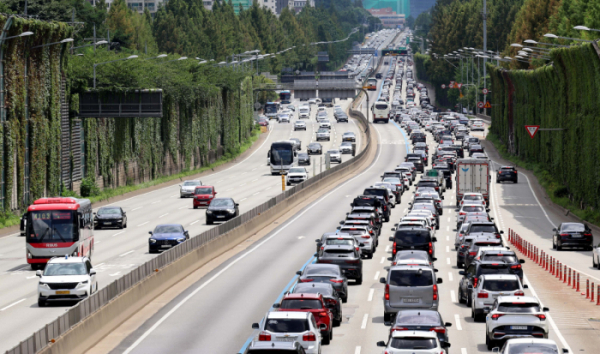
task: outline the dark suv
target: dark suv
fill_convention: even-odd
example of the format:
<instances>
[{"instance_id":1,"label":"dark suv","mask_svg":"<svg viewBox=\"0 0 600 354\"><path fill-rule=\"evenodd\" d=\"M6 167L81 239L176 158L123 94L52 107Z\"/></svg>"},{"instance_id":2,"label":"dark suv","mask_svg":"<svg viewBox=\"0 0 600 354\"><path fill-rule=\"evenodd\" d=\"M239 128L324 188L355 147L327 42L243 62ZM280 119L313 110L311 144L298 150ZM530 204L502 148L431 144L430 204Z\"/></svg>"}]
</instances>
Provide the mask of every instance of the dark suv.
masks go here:
<instances>
[{"instance_id":1,"label":"dark suv","mask_svg":"<svg viewBox=\"0 0 600 354\"><path fill-rule=\"evenodd\" d=\"M514 167L510 166L502 166L497 172L496 178L496 182L499 183L503 181L511 181L514 183L518 183L518 172Z\"/></svg>"},{"instance_id":2,"label":"dark suv","mask_svg":"<svg viewBox=\"0 0 600 354\"><path fill-rule=\"evenodd\" d=\"M424 169L425 165L422 157L418 156L420 157L409 157L406 162L410 162L413 163L416 168L416 170L422 173L424 172Z\"/></svg>"},{"instance_id":3,"label":"dark suv","mask_svg":"<svg viewBox=\"0 0 600 354\"><path fill-rule=\"evenodd\" d=\"M388 205L375 196L371 195L362 195L355 198L354 200L350 205L351 207L364 206L369 206L381 209L381 213L383 217L385 222L389 222L390 213L390 209Z\"/></svg>"},{"instance_id":4,"label":"dark suv","mask_svg":"<svg viewBox=\"0 0 600 354\"><path fill-rule=\"evenodd\" d=\"M486 251L481 251L479 258L475 261L487 262L504 263L510 266L512 273L518 275L522 282L523 280L523 270L521 264L525 263L525 260L519 259L514 251L506 250L490 250Z\"/></svg>"},{"instance_id":5,"label":"dark suv","mask_svg":"<svg viewBox=\"0 0 600 354\"><path fill-rule=\"evenodd\" d=\"M362 284L362 261L360 251L355 248L356 247L345 245L324 245L322 251L314 254L317 258L316 263L322 263L339 265L342 271L342 273L346 278L355 280L357 284Z\"/></svg>"},{"instance_id":6,"label":"dark suv","mask_svg":"<svg viewBox=\"0 0 600 354\"><path fill-rule=\"evenodd\" d=\"M459 271L459 275L463 275L459 283L458 292L458 298L460 303L466 303L469 308L471 306L472 296L472 289L477 286L480 276L486 274L515 274L509 264L492 261L484 261L480 262L476 262L472 264L464 271Z\"/></svg>"},{"instance_id":7,"label":"dark suv","mask_svg":"<svg viewBox=\"0 0 600 354\"><path fill-rule=\"evenodd\" d=\"M435 256L435 248L434 243L437 241L435 237L432 237L430 232L428 229L420 227L402 227L398 229L392 227L392 231L395 231L394 236L389 237L389 241L393 242L392 253L394 256L398 251L407 250L420 250L427 251L431 258Z\"/></svg>"},{"instance_id":8,"label":"dark suv","mask_svg":"<svg viewBox=\"0 0 600 354\"><path fill-rule=\"evenodd\" d=\"M473 261L478 252L480 247L502 247L502 240L491 236L478 236L471 244L465 256L465 268L468 268Z\"/></svg>"}]
</instances>

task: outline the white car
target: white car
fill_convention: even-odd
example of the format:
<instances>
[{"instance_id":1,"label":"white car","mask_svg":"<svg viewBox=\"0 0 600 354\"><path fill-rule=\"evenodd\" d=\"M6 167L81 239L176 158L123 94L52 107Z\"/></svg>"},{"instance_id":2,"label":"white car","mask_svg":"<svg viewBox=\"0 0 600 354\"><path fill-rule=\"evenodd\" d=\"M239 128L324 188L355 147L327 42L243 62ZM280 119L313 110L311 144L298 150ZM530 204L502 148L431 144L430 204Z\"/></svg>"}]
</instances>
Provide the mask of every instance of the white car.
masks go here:
<instances>
[{"instance_id":1,"label":"white car","mask_svg":"<svg viewBox=\"0 0 600 354\"><path fill-rule=\"evenodd\" d=\"M305 130L306 132L307 128L306 123L303 121L297 120L299 121L295 121L294 126L294 131L299 130Z\"/></svg>"},{"instance_id":2,"label":"white car","mask_svg":"<svg viewBox=\"0 0 600 354\"><path fill-rule=\"evenodd\" d=\"M339 148L340 152L343 154L351 154L352 152L352 143L348 142L342 142L342 143Z\"/></svg>"},{"instance_id":3,"label":"white car","mask_svg":"<svg viewBox=\"0 0 600 354\"><path fill-rule=\"evenodd\" d=\"M476 323L483 320L486 313L493 305L495 300L501 296L524 296L524 289L528 287L522 284L517 274L481 274L476 286L472 289L471 316Z\"/></svg>"},{"instance_id":4,"label":"white car","mask_svg":"<svg viewBox=\"0 0 600 354\"><path fill-rule=\"evenodd\" d=\"M43 308L48 302L55 301L79 301L86 298L98 290L98 284L96 278L96 272L92 267L91 260L87 257L55 257L49 260L44 270L37 270L36 275L40 277L38 285L38 306Z\"/></svg>"},{"instance_id":5,"label":"white car","mask_svg":"<svg viewBox=\"0 0 600 354\"><path fill-rule=\"evenodd\" d=\"M317 108L317 113L322 112L326 112L326 108L322 106Z\"/></svg>"},{"instance_id":6,"label":"white car","mask_svg":"<svg viewBox=\"0 0 600 354\"><path fill-rule=\"evenodd\" d=\"M308 178L308 173L305 167L294 167L289 170L289 171L287 175L287 179L286 183L288 186L293 184L297 184L306 181Z\"/></svg>"},{"instance_id":7,"label":"white car","mask_svg":"<svg viewBox=\"0 0 600 354\"><path fill-rule=\"evenodd\" d=\"M480 193L469 192L464 194L459 206L460 208L464 203L475 204L486 205L485 200L482 194Z\"/></svg>"},{"instance_id":8,"label":"white car","mask_svg":"<svg viewBox=\"0 0 600 354\"><path fill-rule=\"evenodd\" d=\"M202 186L202 182L199 180L189 180L184 182L184 183L179 185L180 187L180 198L188 197L192 196L193 198L196 187L201 186Z\"/></svg>"},{"instance_id":9,"label":"white car","mask_svg":"<svg viewBox=\"0 0 600 354\"><path fill-rule=\"evenodd\" d=\"M331 129L331 125L329 120L321 120L319 123L319 128L322 128Z\"/></svg>"},{"instance_id":10,"label":"white car","mask_svg":"<svg viewBox=\"0 0 600 354\"><path fill-rule=\"evenodd\" d=\"M528 337L537 338L548 338L549 327L545 312L550 310L547 308L542 308L538 299L534 297L522 296L500 296L495 300L486 317L486 345L489 350L500 345L500 342L507 339Z\"/></svg>"},{"instance_id":11,"label":"white car","mask_svg":"<svg viewBox=\"0 0 600 354\"><path fill-rule=\"evenodd\" d=\"M317 100L314 98L310 98L312 99L309 99L308 103L311 105L315 105L317 104Z\"/></svg>"},{"instance_id":12,"label":"white car","mask_svg":"<svg viewBox=\"0 0 600 354\"><path fill-rule=\"evenodd\" d=\"M496 347L492 349L492 353L510 354L533 353L560 353L559 349L554 340L537 338L519 338L517 339L509 339L504 345L502 349ZM561 353L569 353L568 349L563 348Z\"/></svg>"},{"instance_id":13,"label":"white car","mask_svg":"<svg viewBox=\"0 0 600 354\"><path fill-rule=\"evenodd\" d=\"M438 260L435 257L431 258L427 251L421 250L402 250L397 252L395 256L392 259L392 266L397 265L422 265L432 267L433 265L432 261Z\"/></svg>"},{"instance_id":14,"label":"white car","mask_svg":"<svg viewBox=\"0 0 600 354\"><path fill-rule=\"evenodd\" d=\"M252 329L259 329L258 341L263 342L283 342L281 341L297 342L302 346L307 354L320 354L322 340L321 329L317 327L316 320L311 312L287 311L269 311L266 315L262 322L252 324ZM294 333L289 331L290 327L294 329ZM322 327L327 327L323 323Z\"/></svg>"},{"instance_id":15,"label":"white car","mask_svg":"<svg viewBox=\"0 0 600 354\"><path fill-rule=\"evenodd\" d=\"M316 116L316 120L319 122L323 120L327 120L328 118L328 116L327 112L323 111L319 112L318 112Z\"/></svg>"},{"instance_id":16,"label":"white car","mask_svg":"<svg viewBox=\"0 0 600 354\"><path fill-rule=\"evenodd\" d=\"M316 141L323 140L331 141L330 140L330 133L329 129L321 128L316 132Z\"/></svg>"},{"instance_id":17,"label":"white car","mask_svg":"<svg viewBox=\"0 0 600 354\"><path fill-rule=\"evenodd\" d=\"M328 150L327 153L329 155L330 159L330 163L337 162L337 163L341 163L342 161L342 155L340 151L332 149L333 150Z\"/></svg>"},{"instance_id":18,"label":"white car","mask_svg":"<svg viewBox=\"0 0 600 354\"><path fill-rule=\"evenodd\" d=\"M457 220L457 225L461 224L468 212L469 213L478 213L476 215L487 216L487 212L485 206L481 203L485 202L483 200L479 200L472 202L468 200L460 203L460 209L458 209Z\"/></svg>"},{"instance_id":19,"label":"white car","mask_svg":"<svg viewBox=\"0 0 600 354\"><path fill-rule=\"evenodd\" d=\"M288 114L280 113L282 114L278 114L278 122L281 123L290 123L290 116Z\"/></svg>"},{"instance_id":20,"label":"white car","mask_svg":"<svg viewBox=\"0 0 600 354\"><path fill-rule=\"evenodd\" d=\"M385 353L390 354L442 354L447 353L446 349L450 347L450 343L445 342L441 344L435 331L420 331L406 330L404 331L395 331L392 333L387 345L384 341L377 342L377 346L381 347L385 347Z\"/></svg>"},{"instance_id":21,"label":"white car","mask_svg":"<svg viewBox=\"0 0 600 354\"><path fill-rule=\"evenodd\" d=\"M477 131L475 130L485 131L485 126L482 120L472 120L472 123L470 127L471 131Z\"/></svg>"},{"instance_id":22,"label":"white car","mask_svg":"<svg viewBox=\"0 0 600 354\"><path fill-rule=\"evenodd\" d=\"M309 119L310 117L310 113L311 111L309 106L300 106L299 109L299 118L302 119Z\"/></svg>"}]
</instances>

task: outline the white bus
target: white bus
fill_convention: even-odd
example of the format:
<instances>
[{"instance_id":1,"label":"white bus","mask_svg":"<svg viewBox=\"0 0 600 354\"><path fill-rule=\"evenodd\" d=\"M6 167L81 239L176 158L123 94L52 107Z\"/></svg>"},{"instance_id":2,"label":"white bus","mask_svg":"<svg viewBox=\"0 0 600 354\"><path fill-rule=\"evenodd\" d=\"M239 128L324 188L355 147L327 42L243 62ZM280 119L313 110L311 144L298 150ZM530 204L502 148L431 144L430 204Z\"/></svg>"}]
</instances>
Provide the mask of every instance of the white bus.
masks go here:
<instances>
[{"instance_id":1,"label":"white bus","mask_svg":"<svg viewBox=\"0 0 600 354\"><path fill-rule=\"evenodd\" d=\"M385 123L389 123L390 115L390 104L384 101L376 101L371 108L371 109L373 113L373 123L377 123L378 121L382 121Z\"/></svg>"}]
</instances>

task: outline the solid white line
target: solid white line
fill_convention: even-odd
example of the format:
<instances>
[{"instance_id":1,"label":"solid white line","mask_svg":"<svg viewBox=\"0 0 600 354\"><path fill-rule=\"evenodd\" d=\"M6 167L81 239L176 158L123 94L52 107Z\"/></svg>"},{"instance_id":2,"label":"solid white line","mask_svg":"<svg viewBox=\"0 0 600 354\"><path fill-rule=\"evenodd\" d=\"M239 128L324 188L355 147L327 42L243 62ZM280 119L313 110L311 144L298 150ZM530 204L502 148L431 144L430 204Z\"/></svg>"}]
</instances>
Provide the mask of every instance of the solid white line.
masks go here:
<instances>
[{"instance_id":1,"label":"solid white line","mask_svg":"<svg viewBox=\"0 0 600 354\"><path fill-rule=\"evenodd\" d=\"M456 295L454 290L451 290L450 294L451 296L451 301L454 303L456 303Z\"/></svg>"},{"instance_id":2,"label":"solid white line","mask_svg":"<svg viewBox=\"0 0 600 354\"><path fill-rule=\"evenodd\" d=\"M450 258L447 258L447 264L451 264L451 262Z\"/></svg>"},{"instance_id":3,"label":"solid white line","mask_svg":"<svg viewBox=\"0 0 600 354\"><path fill-rule=\"evenodd\" d=\"M244 198L240 200L240 202L246 200L248 198Z\"/></svg>"},{"instance_id":4,"label":"solid white line","mask_svg":"<svg viewBox=\"0 0 600 354\"><path fill-rule=\"evenodd\" d=\"M134 252L134 250L130 250L132 251L129 251L120 255L120 257L121 257L125 256Z\"/></svg>"},{"instance_id":5,"label":"solid white line","mask_svg":"<svg viewBox=\"0 0 600 354\"><path fill-rule=\"evenodd\" d=\"M461 348L461 354L467 354L467 349L465 348Z\"/></svg>"},{"instance_id":6,"label":"solid white line","mask_svg":"<svg viewBox=\"0 0 600 354\"><path fill-rule=\"evenodd\" d=\"M123 354L129 354L146 338L181 307L199 292L232 267L283 231L304 215L306 213L328 197L346 185L369 171L378 161L381 155L381 149L379 149L375 160L366 170L343 183L325 195L312 204L294 218L283 225L271 235L239 257L235 259L217 273L203 283L179 302L169 311L165 314L152 326L124 351ZM376 130L377 134L380 135L377 129ZM384 258L382 257L382 264Z\"/></svg>"},{"instance_id":7,"label":"solid white line","mask_svg":"<svg viewBox=\"0 0 600 354\"><path fill-rule=\"evenodd\" d=\"M110 274L110 276L116 276L120 274L122 272L117 272L113 274Z\"/></svg>"},{"instance_id":8,"label":"solid white line","mask_svg":"<svg viewBox=\"0 0 600 354\"><path fill-rule=\"evenodd\" d=\"M113 235L111 236L114 237L115 237L119 235L124 233L126 231L122 231L117 233Z\"/></svg>"},{"instance_id":9,"label":"solid white line","mask_svg":"<svg viewBox=\"0 0 600 354\"><path fill-rule=\"evenodd\" d=\"M138 207L133 209L130 211L134 211L142 208L144 207Z\"/></svg>"},{"instance_id":10,"label":"solid white line","mask_svg":"<svg viewBox=\"0 0 600 354\"><path fill-rule=\"evenodd\" d=\"M367 325L368 317L368 313L364 315L361 326L361 329L365 329Z\"/></svg>"},{"instance_id":11,"label":"solid white line","mask_svg":"<svg viewBox=\"0 0 600 354\"><path fill-rule=\"evenodd\" d=\"M148 223L150 221L146 221L148 222L145 222L141 224L137 225L139 226L137 227L142 226Z\"/></svg>"},{"instance_id":12,"label":"solid white line","mask_svg":"<svg viewBox=\"0 0 600 354\"><path fill-rule=\"evenodd\" d=\"M189 207L186 206L184 206L177 209L179 210L184 209Z\"/></svg>"},{"instance_id":13,"label":"solid white line","mask_svg":"<svg viewBox=\"0 0 600 354\"><path fill-rule=\"evenodd\" d=\"M380 272L381 271L378 271L375 273L374 280L377 280L379 278Z\"/></svg>"},{"instance_id":14,"label":"solid white line","mask_svg":"<svg viewBox=\"0 0 600 354\"><path fill-rule=\"evenodd\" d=\"M165 213L167 214L164 214L158 217L161 218L168 215L170 213Z\"/></svg>"},{"instance_id":15,"label":"solid white line","mask_svg":"<svg viewBox=\"0 0 600 354\"><path fill-rule=\"evenodd\" d=\"M455 319L456 325L457 330L461 331L462 329L460 318L461 317L457 314L454 315Z\"/></svg>"},{"instance_id":16,"label":"solid white line","mask_svg":"<svg viewBox=\"0 0 600 354\"><path fill-rule=\"evenodd\" d=\"M361 352L361 346L357 346L355 349L355 350L354 354L360 354Z\"/></svg>"},{"instance_id":17,"label":"solid white line","mask_svg":"<svg viewBox=\"0 0 600 354\"><path fill-rule=\"evenodd\" d=\"M193 225L200 221L201 220L197 220L191 223L189 224L192 225Z\"/></svg>"},{"instance_id":18,"label":"solid white line","mask_svg":"<svg viewBox=\"0 0 600 354\"><path fill-rule=\"evenodd\" d=\"M385 257L382 257L380 263L381 264L383 264L385 260Z\"/></svg>"},{"instance_id":19,"label":"solid white line","mask_svg":"<svg viewBox=\"0 0 600 354\"><path fill-rule=\"evenodd\" d=\"M1 311L3 311L26 300L26 298L24 298L22 299L17 301L1 309L0 310Z\"/></svg>"},{"instance_id":20,"label":"solid white line","mask_svg":"<svg viewBox=\"0 0 600 354\"><path fill-rule=\"evenodd\" d=\"M374 288L370 289L368 297L368 301L371 302L373 298L374 293L374 289L372 289Z\"/></svg>"},{"instance_id":21,"label":"solid white line","mask_svg":"<svg viewBox=\"0 0 600 354\"><path fill-rule=\"evenodd\" d=\"M449 272L448 275L449 281L453 281L453 277L452 272Z\"/></svg>"},{"instance_id":22,"label":"solid white line","mask_svg":"<svg viewBox=\"0 0 600 354\"><path fill-rule=\"evenodd\" d=\"M260 192L257 192L253 194L251 195L254 196L260 194Z\"/></svg>"}]
</instances>

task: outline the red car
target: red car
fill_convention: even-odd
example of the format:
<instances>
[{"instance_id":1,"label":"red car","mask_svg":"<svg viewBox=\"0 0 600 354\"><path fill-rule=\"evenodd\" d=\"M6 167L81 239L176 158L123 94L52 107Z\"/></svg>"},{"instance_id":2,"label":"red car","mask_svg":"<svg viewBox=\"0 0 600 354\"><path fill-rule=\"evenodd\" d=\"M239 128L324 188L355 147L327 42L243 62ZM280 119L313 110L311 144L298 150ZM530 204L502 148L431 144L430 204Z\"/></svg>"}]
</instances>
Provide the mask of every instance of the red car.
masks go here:
<instances>
[{"instance_id":1,"label":"red car","mask_svg":"<svg viewBox=\"0 0 600 354\"><path fill-rule=\"evenodd\" d=\"M269 124L268 120L264 119L260 119L259 121L259 125L262 126L268 126Z\"/></svg>"},{"instance_id":2,"label":"red car","mask_svg":"<svg viewBox=\"0 0 600 354\"><path fill-rule=\"evenodd\" d=\"M321 330L323 340L323 344L329 344L331 339L332 339L333 315L332 311L326 306L322 294L300 293L296 293L294 294L288 294L284 296L280 304L274 304L273 307L281 310L282 311L292 311L311 312L316 320L318 326Z\"/></svg>"},{"instance_id":3,"label":"red car","mask_svg":"<svg viewBox=\"0 0 600 354\"><path fill-rule=\"evenodd\" d=\"M213 186L202 185L196 188L194 192L193 203L193 208L195 209L199 207L204 206L208 207L213 199L217 193Z\"/></svg>"}]
</instances>

